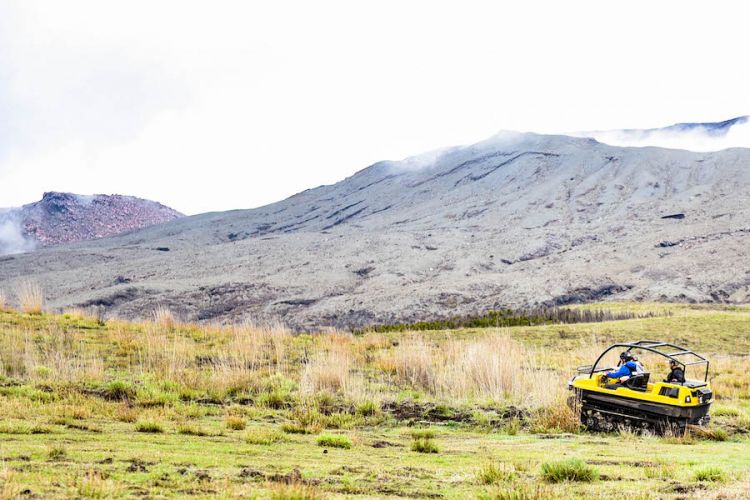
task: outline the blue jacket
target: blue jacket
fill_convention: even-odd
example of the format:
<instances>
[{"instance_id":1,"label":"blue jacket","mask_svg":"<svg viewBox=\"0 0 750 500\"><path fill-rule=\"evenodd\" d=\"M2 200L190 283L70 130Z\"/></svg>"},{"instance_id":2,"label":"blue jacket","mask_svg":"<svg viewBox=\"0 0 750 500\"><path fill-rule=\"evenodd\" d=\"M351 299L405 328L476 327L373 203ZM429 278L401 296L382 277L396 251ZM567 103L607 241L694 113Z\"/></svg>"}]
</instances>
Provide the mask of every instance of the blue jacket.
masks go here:
<instances>
[{"instance_id":1,"label":"blue jacket","mask_svg":"<svg viewBox=\"0 0 750 500\"><path fill-rule=\"evenodd\" d=\"M629 361L619 367L619 369L613 372L609 372L605 375L609 378L618 379L624 376L632 376L635 372L636 374L637 366L634 361Z\"/></svg>"}]
</instances>

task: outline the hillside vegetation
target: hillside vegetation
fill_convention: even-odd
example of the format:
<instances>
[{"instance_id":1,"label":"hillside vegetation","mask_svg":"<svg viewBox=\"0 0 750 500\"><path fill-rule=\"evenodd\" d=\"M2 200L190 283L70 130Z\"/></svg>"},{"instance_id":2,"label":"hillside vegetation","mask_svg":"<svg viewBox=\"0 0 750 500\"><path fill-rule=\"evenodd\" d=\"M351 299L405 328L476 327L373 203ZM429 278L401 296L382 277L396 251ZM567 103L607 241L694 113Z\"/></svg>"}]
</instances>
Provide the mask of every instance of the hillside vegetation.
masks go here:
<instances>
[{"instance_id":1,"label":"hillside vegetation","mask_svg":"<svg viewBox=\"0 0 750 500\"><path fill-rule=\"evenodd\" d=\"M595 323L410 332L295 334L280 326L210 326L179 323L167 309L159 309L150 322L102 321L79 310L57 315L2 310L0 323L0 498L35 495L44 496L202 495L289 498L312 498L339 495L517 498L610 496L742 498L750 489L748 438L750 425L750 308L625 303L605 305L613 312L629 312L650 317ZM686 344L711 356L712 386L717 396L711 428L680 439L628 434L604 435L581 432L565 403L567 381L576 366L589 363L609 342L653 337ZM644 360L656 376L667 369L653 360Z\"/></svg>"}]
</instances>

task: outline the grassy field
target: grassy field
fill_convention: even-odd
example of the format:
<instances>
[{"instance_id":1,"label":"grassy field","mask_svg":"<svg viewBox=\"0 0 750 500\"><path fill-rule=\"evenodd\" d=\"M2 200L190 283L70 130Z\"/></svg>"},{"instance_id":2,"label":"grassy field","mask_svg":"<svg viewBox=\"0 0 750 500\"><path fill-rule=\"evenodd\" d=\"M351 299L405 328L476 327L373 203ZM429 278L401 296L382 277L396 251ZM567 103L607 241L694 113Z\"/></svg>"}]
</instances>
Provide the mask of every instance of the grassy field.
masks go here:
<instances>
[{"instance_id":1,"label":"grassy field","mask_svg":"<svg viewBox=\"0 0 750 500\"><path fill-rule=\"evenodd\" d=\"M150 323L102 322L79 310L62 315L1 311L0 321L0 498L31 497L196 496L272 498L324 498L332 496L486 498L746 498L750 493L750 312L748 308L653 304L598 304L587 307L659 312L658 317L601 323L427 332L295 335L282 328L252 326L214 327L180 324L164 309ZM717 396L710 431L679 438L581 432L565 403L565 382L577 365L588 363L609 342L642 338L666 339L688 345L712 357L712 385Z\"/></svg>"}]
</instances>

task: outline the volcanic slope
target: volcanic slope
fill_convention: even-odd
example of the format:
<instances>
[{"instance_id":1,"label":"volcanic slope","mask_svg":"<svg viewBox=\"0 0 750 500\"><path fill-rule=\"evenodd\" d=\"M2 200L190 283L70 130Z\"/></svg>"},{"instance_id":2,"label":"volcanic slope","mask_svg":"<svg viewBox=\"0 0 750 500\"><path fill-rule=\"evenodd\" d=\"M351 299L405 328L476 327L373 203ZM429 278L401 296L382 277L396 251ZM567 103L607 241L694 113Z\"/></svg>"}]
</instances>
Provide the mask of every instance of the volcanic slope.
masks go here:
<instances>
[{"instance_id":1,"label":"volcanic slope","mask_svg":"<svg viewBox=\"0 0 750 500\"><path fill-rule=\"evenodd\" d=\"M452 148L402 160L379 162L334 185L317 187L262 208L196 215L112 238L72 244L0 260L0 288L12 289L28 277L42 283L51 307L102 305L125 317L147 316L156 304L166 304L188 320L224 321L280 319L298 328L334 326L347 327L475 313L491 308L613 299L743 302L750 300L750 151L736 148L706 154L657 148L626 148L609 146L587 138L503 133L475 145Z\"/></svg>"}]
</instances>

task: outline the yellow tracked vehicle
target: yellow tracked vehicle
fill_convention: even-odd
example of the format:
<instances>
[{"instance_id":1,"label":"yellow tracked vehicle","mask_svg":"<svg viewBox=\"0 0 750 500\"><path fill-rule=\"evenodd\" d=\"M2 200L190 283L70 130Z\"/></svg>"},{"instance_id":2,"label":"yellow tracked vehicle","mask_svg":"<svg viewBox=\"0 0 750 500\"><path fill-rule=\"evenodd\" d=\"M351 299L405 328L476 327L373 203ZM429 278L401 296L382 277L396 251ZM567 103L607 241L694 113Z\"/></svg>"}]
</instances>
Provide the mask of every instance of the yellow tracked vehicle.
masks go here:
<instances>
[{"instance_id":1,"label":"yellow tracked vehicle","mask_svg":"<svg viewBox=\"0 0 750 500\"><path fill-rule=\"evenodd\" d=\"M639 431L646 430L660 434L671 433L677 435L683 435L688 425L707 425L710 419L709 409L714 397L708 383L709 360L688 349L667 342L644 340L635 342L614 344L601 353L593 365L579 367L576 374L568 383L569 389L573 391L573 396L570 400L572 406L579 414L582 425L589 430L600 431L613 431L623 428ZM609 378L615 368L599 366L603 358L614 349L624 349L620 359L633 358L636 353L653 353L667 358L673 365L681 368L683 375L688 366L700 369L703 380L686 380L682 382L670 382L652 381L650 372L641 370L619 379Z\"/></svg>"}]
</instances>

